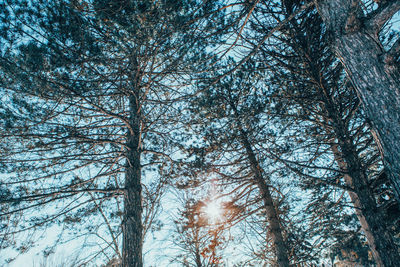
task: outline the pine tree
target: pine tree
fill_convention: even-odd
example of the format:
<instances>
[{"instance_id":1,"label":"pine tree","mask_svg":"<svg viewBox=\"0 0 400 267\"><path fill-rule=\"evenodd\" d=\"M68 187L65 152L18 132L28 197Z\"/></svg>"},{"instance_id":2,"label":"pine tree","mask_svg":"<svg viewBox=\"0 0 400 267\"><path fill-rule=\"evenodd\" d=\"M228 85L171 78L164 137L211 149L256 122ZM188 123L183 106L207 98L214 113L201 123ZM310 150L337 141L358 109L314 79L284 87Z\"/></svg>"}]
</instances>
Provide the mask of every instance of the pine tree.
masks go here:
<instances>
[{"instance_id":1,"label":"pine tree","mask_svg":"<svg viewBox=\"0 0 400 267\"><path fill-rule=\"evenodd\" d=\"M267 128L262 118L265 105L262 95L262 91L257 86L261 74L252 62L248 62L236 73L227 77L211 87L206 81L205 87L193 102L193 115L195 119L191 125L198 125L204 141L203 147L199 147L198 159L207 169L220 175L223 184L228 184L232 186L231 191L236 193L231 197L237 201L237 205L242 206L241 200L249 196L254 196L252 192L255 187L258 191L257 200L261 204L269 225L269 233L271 237L273 250L276 256L276 264L280 266L288 266L290 261L285 238L285 233L279 215L279 208L272 194L273 186L266 170L267 160L258 151L262 150L264 129ZM248 201L242 204L249 206L254 201ZM219 74L217 68L211 76ZM229 64L235 64L232 60Z\"/></svg>"},{"instance_id":2,"label":"pine tree","mask_svg":"<svg viewBox=\"0 0 400 267\"><path fill-rule=\"evenodd\" d=\"M121 253L123 266L142 266L143 224L143 208L148 216L153 216L152 210L157 196L151 196L155 189L143 190L142 183L162 185L171 170L170 141L176 130L174 124L179 116L176 100L185 95L184 86L189 78L188 71L193 64L202 57L202 50L205 46L204 37L218 29L203 18L222 19L219 12L212 13L217 8L211 3L204 4L193 1L60 1L45 2L13 1L1 4L1 70L2 104L1 108L2 138L5 144L1 151L1 164L3 173L1 185L9 189L10 193L2 194L2 204L13 204L2 216L13 215L23 211L23 219L14 233L55 223L61 224L72 223L86 226L88 233L93 235L105 227L111 233L101 250L113 247L114 253ZM99 215L105 222L100 225L92 225ZM118 239L122 231L122 250ZM155 180L151 182L147 174L152 174Z\"/></svg>"},{"instance_id":3,"label":"pine tree","mask_svg":"<svg viewBox=\"0 0 400 267\"><path fill-rule=\"evenodd\" d=\"M378 208L374 189L371 185L372 181L379 176L379 152L375 145L367 122L364 118L360 108L358 99L344 76L341 66L328 51L329 42L322 22L314 11L310 10L290 21L284 27L282 33L276 35L276 40L272 49L265 44L262 49L275 74L271 79L273 84L281 84L283 91L277 90L276 98L280 103L281 110L275 109L283 117L288 117L289 125L288 139L292 139L295 146L282 159L290 169L316 182L343 188L348 192L361 226L366 236L375 259L378 264L388 266L393 265L397 261L398 249L394 242L391 231L385 221L384 211ZM286 15L290 17L292 10L296 7L285 5ZM320 175L332 175L331 178L321 180ZM323 200L329 193L320 196ZM257 25L261 32L263 26Z\"/></svg>"},{"instance_id":4,"label":"pine tree","mask_svg":"<svg viewBox=\"0 0 400 267\"><path fill-rule=\"evenodd\" d=\"M365 6L362 1L346 0L326 0L316 2L316 7L325 23L331 39L330 46L344 66L364 108L366 116L371 122L373 128L377 135L376 139L382 148L387 167L391 174L390 178L397 198L400 204L400 157L398 152L400 148L400 142L398 142L400 135L399 121L400 91L398 63L400 40L395 41L391 47L385 48L381 36L384 27L387 23L400 9L400 1L368 1ZM379 4L375 9L376 2Z\"/></svg>"}]
</instances>

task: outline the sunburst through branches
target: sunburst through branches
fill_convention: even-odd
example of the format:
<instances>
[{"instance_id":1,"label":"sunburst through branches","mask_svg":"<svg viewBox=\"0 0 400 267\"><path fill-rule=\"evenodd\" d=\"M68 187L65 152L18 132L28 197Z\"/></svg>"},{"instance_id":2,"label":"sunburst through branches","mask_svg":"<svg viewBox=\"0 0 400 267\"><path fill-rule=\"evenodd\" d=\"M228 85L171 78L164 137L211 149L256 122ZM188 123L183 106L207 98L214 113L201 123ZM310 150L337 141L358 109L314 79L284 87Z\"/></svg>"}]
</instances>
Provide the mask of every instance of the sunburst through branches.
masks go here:
<instances>
[{"instance_id":1,"label":"sunburst through branches","mask_svg":"<svg viewBox=\"0 0 400 267\"><path fill-rule=\"evenodd\" d=\"M203 212L204 212L207 218L211 224L215 224L222 221L223 219L223 213L224 215L222 204L221 206L221 201L217 199L211 199L210 201L206 202L206 204L203 208Z\"/></svg>"}]
</instances>

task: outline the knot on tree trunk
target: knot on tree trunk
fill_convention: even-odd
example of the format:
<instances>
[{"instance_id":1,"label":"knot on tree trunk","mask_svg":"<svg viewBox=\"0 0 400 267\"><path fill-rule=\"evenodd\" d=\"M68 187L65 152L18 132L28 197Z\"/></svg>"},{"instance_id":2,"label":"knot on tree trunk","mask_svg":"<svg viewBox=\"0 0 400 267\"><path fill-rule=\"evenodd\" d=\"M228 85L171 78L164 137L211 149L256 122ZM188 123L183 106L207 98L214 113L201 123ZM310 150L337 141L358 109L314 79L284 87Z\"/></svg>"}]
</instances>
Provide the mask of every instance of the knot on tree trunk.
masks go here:
<instances>
[{"instance_id":1,"label":"knot on tree trunk","mask_svg":"<svg viewBox=\"0 0 400 267\"><path fill-rule=\"evenodd\" d=\"M360 30L361 26L361 21L356 15L356 13L352 13L348 18L346 22L345 29L345 31L347 34L356 32Z\"/></svg>"},{"instance_id":2,"label":"knot on tree trunk","mask_svg":"<svg viewBox=\"0 0 400 267\"><path fill-rule=\"evenodd\" d=\"M361 22L360 15L361 17L363 13L360 7L358 0L355 0L351 2L351 5L349 10L348 17L346 21L345 28L345 33L350 34L348 33L353 33L359 31L361 27Z\"/></svg>"}]
</instances>

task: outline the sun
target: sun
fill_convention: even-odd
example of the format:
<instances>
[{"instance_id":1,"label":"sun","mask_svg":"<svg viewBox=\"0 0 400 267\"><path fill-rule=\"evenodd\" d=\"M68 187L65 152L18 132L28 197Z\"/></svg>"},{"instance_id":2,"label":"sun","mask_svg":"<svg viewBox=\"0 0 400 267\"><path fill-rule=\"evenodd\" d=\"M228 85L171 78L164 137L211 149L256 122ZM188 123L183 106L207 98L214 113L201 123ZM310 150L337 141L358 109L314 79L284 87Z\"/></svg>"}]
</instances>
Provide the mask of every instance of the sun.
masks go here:
<instances>
[{"instance_id":1,"label":"sun","mask_svg":"<svg viewBox=\"0 0 400 267\"><path fill-rule=\"evenodd\" d=\"M212 200L208 202L207 202L205 206L203 207L203 211L211 223L214 224L222 220L223 216L223 210L220 201L216 200Z\"/></svg>"}]
</instances>

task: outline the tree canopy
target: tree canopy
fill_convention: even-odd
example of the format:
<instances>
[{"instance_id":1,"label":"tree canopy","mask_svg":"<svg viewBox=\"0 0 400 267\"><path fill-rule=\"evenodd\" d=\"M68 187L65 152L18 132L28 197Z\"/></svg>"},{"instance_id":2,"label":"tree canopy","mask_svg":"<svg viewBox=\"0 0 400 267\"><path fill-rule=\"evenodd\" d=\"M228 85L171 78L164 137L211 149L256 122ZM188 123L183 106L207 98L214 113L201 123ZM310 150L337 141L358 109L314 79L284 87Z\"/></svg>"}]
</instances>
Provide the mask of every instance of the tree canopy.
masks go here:
<instances>
[{"instance_id":1,"label":"tree canopy","mask_svg":"<svg viewBox=\"0 0 400 267\"><path fill-rule=\"evenodd\" d=\"M387 266L395 266L399 258L399 221L400 137L398 128L400 39L394 19L400 7L398 1L350 1L334 0L310 1L234 1L162 0L158 1L104 0L11 1L0 2L0 223L0 250L4 251L3 263L12 265L36 246L44 243L43 257L48 258L60 247L79 245L83 254L73 262L78 266L266 266L310 266L335 263ZM48 237L55 232L56 238Z\"/></svg>"}]
</instances>

